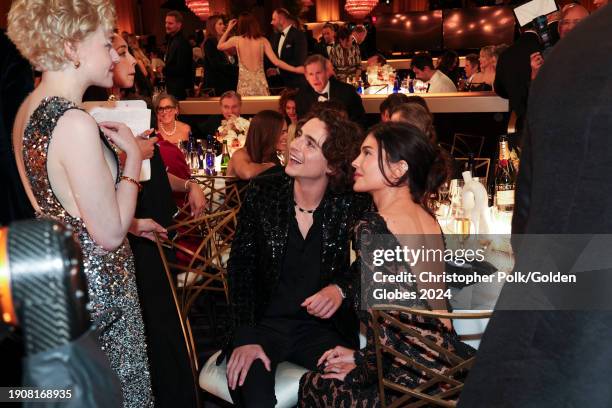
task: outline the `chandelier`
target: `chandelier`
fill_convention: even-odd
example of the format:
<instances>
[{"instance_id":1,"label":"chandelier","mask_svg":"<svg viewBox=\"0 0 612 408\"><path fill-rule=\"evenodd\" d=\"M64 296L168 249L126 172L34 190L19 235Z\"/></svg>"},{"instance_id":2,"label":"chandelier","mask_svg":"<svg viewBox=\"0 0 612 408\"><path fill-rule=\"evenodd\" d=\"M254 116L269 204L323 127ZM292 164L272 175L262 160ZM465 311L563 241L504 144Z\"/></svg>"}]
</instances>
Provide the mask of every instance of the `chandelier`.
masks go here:
<instances>
[{"instance_id":1,"label":"chandelier","mask_svg":"<svg viewBox=\"0 0 612 408\"><path fill-rule=\"evenodd\" d=\"M361 19L368 15L378 3L378 0L347 0L345 6L345 10L352 16Z\"/></svg>"},{"instance_id":2,"label":"chandelier","mask_svg":"<svg viewBox=\"0 0 612 408\"><path fill-rule=\"evenodd\" d=\"M186 0L186 4L189 9L197 16L202 20L206 20L210 14L210 8L209 1L205 0Z\"/></svg>"}]
</instances>

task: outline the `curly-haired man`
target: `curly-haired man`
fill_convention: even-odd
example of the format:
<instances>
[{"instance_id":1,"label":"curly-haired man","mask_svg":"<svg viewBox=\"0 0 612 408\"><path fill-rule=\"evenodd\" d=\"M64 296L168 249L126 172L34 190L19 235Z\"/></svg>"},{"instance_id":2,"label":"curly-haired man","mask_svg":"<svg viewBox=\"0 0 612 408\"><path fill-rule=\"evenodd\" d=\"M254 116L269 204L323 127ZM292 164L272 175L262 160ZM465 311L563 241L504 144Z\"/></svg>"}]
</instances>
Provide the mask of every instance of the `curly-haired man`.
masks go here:
<instances>
[{"instance_id":1,"label":"curly-haired man","mask_svg":"<svg viewBox=\"0 0 612 408\"><path fill-rule=\"evenodd\" d=\"M356 278L349 270L349 239L353 225L369 205L369 200L351 191L352 177L351 161L357 155L362 137L359 127L331 110L323 110L306 120L290 146L288 163L285 172L260 176L251 183L239 215L238 226L229 261L228 269L231 315L233 331L226 350L229 360L227 366L228 385L235 403L246 406L275 407L274 375L277 364L288 360L314 371L318 359L325 351L340 344L357 346L358 321L350 311L349 301L354 295Z\"/></svg>"}]
</instances>

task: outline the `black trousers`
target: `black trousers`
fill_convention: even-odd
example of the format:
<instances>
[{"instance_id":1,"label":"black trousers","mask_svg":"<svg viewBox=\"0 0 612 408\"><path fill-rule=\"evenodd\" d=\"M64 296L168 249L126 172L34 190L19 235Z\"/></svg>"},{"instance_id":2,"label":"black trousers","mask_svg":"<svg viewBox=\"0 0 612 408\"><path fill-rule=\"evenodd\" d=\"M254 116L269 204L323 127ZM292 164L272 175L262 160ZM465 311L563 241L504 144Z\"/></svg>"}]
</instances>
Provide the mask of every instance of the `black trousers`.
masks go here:
<instances>
[{"instance_id":1,"label":"black trousers","mask_svg":"<svg viewBox=\"0 0 612 408\"><path fill-rule=\"evenodd\" d=\"M245 379L243 386L230 391L235 406L265 408L276 406L275 387L275 373L277 365L284 361L292 362L313 371L317 370L317 361L324 352L339 345L350 347L349 343L343 339L329 322L291 320L287 319L264 319L256 328L256 337L271 362L271 371L267 371L262 361L258 359L253 362Z\"/></svg>"}]
</instances>

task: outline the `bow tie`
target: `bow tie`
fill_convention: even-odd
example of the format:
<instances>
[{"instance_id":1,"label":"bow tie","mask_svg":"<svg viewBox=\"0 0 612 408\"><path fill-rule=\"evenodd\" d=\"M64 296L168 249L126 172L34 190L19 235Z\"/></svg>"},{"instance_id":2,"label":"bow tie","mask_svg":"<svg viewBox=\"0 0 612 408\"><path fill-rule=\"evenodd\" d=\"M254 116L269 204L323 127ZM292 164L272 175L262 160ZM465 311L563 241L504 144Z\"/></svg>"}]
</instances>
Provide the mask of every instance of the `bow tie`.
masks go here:
<instances>
[{"instance_id":1,"label":"bow tie","mask_svg":"<svg viewBox=\"0 0 612 408\"><path fill-rule=\"evenodd\" d=\"M284 37L285 35L284 31L283 33L282 31L280 34L281 37Z\"/></svg>"},{"instance_id":2,"label":"bow tie","mask_svg":"<svg viewBox=\"0 0 612 408\"><path fill-rule=\"evenodd\" d=\"M316 93L319 97L323 97L327 99L329 99L328 92L320 93L316 92Z\"/></svg>"}]
</instances>

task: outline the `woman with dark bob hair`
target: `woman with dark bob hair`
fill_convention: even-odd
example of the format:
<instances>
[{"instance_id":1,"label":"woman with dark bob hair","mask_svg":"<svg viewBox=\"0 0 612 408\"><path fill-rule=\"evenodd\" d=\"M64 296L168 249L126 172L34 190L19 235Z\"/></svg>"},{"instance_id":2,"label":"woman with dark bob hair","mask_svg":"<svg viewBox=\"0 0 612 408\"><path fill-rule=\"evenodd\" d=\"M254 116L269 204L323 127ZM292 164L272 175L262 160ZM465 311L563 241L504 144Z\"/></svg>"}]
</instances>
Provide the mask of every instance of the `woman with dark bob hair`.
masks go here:
<instances>
[{"instance_id":1,"label":"woman with dark bob hair","mask_svg":"<svg viewBox=\"0 0 612 408\"><path fill-rule=\"evenodd\" d=\"M271 110L263 110L256 115L251 121L246 138L245 146L235 152L232 156L228 165L227 176L237 177L243 180L248 180L258 175L264 171L275 166L282 164L281 160L287 148L287 125L281 113Z\"/></svg>"},{"instance_id":2,"label":"woman with dark bob hair","mask_svg":"<svg viewBox=\"0 0 612 408\"><path fill-rule=\"evenodd\" d=\"M374 264L373 249L392 249L409 243L411 248L444 249L444 243L440 228L433 215L430 196L448 177L449 161L445 153L432 143L419 128L403 123L385 122L373 127L362 144L360 154L353 162L355 183L353 187L355 192L368 193L372 198L377 211L366 213L354 230L354 246L359 258L352 264L353 275L372 286L361 289L361 293L374 293L374 269L368 266ZM308 372L300 380L299 407L355 406L380 406L376 352L371 310L365 308L377 302L373 298L359 299L355 295L352 304L367 330L367 346L360 350L353 350L340 346L330 349L317 361L323 372ZM448 368L447 362L430 346L420 343L412 336L391 327L387 321L380 321L380 336L383 343L433 371L444 373ZM440 345L461 355L472 355L474 350L460 342L450 322L432 318L424 318L398 311L390 311L390 315ZM401 290L415 293L420 289L444 289L444 284L421 283L418 278L422 268L433 273L442 273L443 260L430 260L412 266L403 260L395 260L374 268L386 275L410 272L417 278L415 283L395 283L383 288L390 290ZM426 381L422 373L396 359L384 357L382 369L385 377L408 388L417 387ZM407 300L399 303L404 306L421 309L446 310L446 301ZM399 397L392 392L386 392L387 404ZM423 390L429 392L438 388L438 384Z\"/></svg>"}]
</instances>

